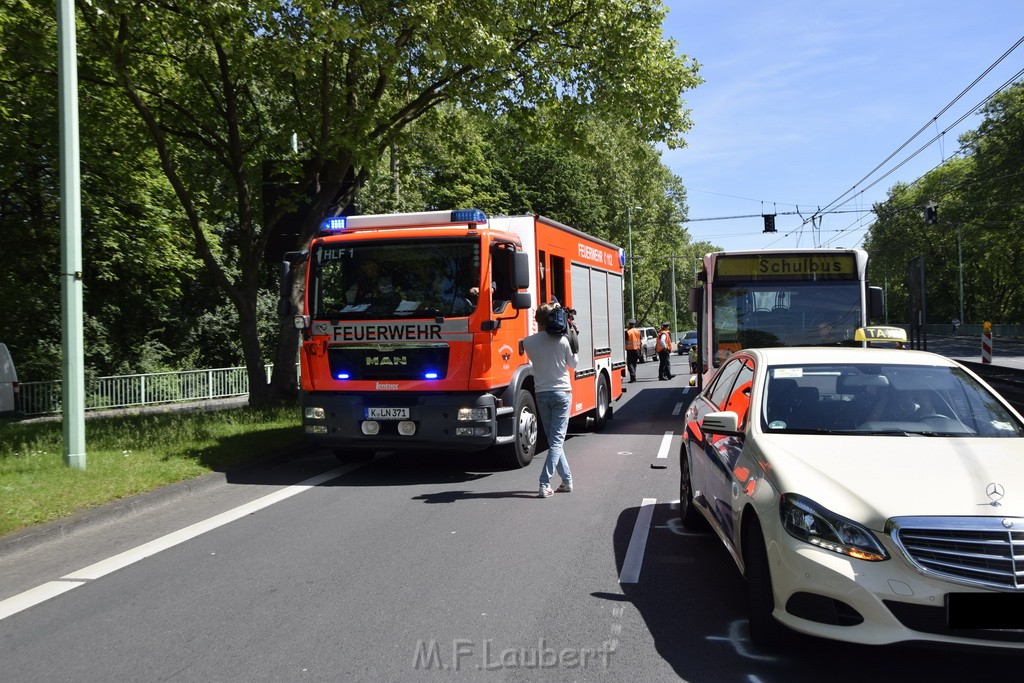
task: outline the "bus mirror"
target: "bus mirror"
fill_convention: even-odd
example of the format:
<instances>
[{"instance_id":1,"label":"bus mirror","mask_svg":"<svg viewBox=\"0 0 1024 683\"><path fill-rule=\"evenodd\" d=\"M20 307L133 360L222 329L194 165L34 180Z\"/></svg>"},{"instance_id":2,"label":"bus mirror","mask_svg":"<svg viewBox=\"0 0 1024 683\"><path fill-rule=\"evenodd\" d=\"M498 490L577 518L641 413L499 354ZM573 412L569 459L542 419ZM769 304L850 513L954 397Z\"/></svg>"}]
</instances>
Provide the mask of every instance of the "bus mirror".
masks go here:
<instances>
[{"instance_id":1,"label":"bus mirror","mask_svg":"<svg viewBox=\"0 0 1024 683\"><path fill-rule=\"evenodd\" d=\"M528 292L514 292L512 300L512 304L513 308L519 310L528 309L532 307L532 295Z\"/></svg>"},{"instance_id":2,"label":"bus mirror","mask_svg":"<svg viewBox=\"0 0 1024 683\"><path fill-rule=\"evenodd\" d=\"M701 287L694 287L689 289L689 308L690 312L699 313L702 311L702 303L704 289Z\"/></svg>"},{"instance_id":3,"label":"bus mirror","mask_svg":"<svg viewBox=\"0 0 1024 683\"><path fill-rule=\"evenodd\" d=\"M868 288L868 319L880 319L884 317L884 296L882 288L873 286Z\"/></svg>"},{"instance_id":4,"label":"bus mirror","mask_svg":"<svg viewBox=\"0 0 1024 683\"><path fill-rule=\"evenodd\" d=\"M530 255L522 251L516 251L513 256L513 276L514 280L513 285L515 289L527 289L530 285L530 276L529 272L530 260ZM528 304L525 308L529 308Z\"/></svg>"}]
</instances>

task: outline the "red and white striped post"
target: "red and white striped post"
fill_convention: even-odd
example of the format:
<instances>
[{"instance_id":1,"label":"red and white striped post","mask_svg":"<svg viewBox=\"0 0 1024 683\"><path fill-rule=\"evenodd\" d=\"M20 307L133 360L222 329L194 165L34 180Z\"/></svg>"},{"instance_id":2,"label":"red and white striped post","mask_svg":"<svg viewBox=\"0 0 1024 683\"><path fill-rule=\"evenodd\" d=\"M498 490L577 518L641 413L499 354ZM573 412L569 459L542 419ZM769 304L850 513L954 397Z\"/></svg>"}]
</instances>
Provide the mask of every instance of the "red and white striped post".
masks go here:
<instances>
[{"instance_id":1,"label":"red and white striped post","mask_svg":"<svg viewBox=\"0 0 1024 683\"><path fill-rule=\"evenodd\" d=\"M982 364L991 364L992 360L992 324L988 322L983 323L982 346Z\"/></svg>"}]
</instances>

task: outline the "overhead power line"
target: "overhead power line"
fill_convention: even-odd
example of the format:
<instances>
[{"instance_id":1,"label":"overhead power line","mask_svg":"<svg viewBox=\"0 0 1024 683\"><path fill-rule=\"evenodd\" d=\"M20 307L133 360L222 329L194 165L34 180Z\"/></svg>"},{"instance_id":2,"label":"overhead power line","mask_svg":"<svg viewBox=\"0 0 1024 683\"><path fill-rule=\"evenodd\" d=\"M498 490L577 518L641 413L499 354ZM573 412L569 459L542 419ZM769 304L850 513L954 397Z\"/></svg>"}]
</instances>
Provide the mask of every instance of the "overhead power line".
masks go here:
<instances>
[{"instance_id":1,"label":"overhead power line","mask_svg":"<svg viewBox=\"0 0 1024 683\"><path fill-rule=\"evenodd\" d=\"M824 212L838 204L861 184L869 178L910 144L922 133L935 123L946 112L1000 63L1024 42L1024 36L1022 36L978 77L907 140L849 189L838 197L827 204L818 213ZM874 183L872 186L904 164L919 153L920 149L913 155ZM959 123L985 103L972 108L969 113L956 122ZM927 143L932 144L935 140L944 135L946 131ZM997 92L1007 87L1005 83ZM1018 72L1014 79L1018 78L1022 72ZM995 93L984 100L989 101Z\"/></svg>"}]
</instances>

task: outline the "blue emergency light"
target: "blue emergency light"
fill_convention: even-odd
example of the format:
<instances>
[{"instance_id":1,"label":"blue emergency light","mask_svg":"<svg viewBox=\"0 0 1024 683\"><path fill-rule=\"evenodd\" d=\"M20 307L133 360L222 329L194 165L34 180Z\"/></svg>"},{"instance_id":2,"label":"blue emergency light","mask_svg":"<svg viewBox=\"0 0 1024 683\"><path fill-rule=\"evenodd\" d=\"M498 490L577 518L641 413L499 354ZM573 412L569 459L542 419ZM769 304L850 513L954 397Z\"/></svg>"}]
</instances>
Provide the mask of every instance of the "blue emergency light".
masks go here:
<instances>
[{"instance_id":1,"label":"blue emergency light","mask_svg":"<svg viewBox=\"0 0 1024 683\"><path fill-rule=\"evenodd\" d=\"M456 223L486 223L488 219L486 214L481 209L462 209L451 211L451 222Z\"/></svg>"},{"instance_id":2,"label":"blue emergency light","mask_svg":"<svg viewBox=\"0 0 1024 683\"><path fill-rule=\"evenodd\" d=\"M436 372L427 372L424 374L424 378L429 380L433 380L438 378L439 376L440 375Z\"/></svg>"},{"instance_id":3,"label":"blue emergency light","mask_svg":"<svg viewBox=\"0 0 1024 683\"><path fill-rule=\"evenodd\" d=\"M335 234L344 231L346 228L346 218L343 216L333 216L327 218L322 221L319 232L320 235Z\"/></svg>"},{"instance_id":4,"label":"blue emergency light","mask_svg":"<svg viewBox=\"0 0 1024 683\"><path fill-rule=\"evenodd\" d=\"M626 254L625 249L621 248L619 250L619 255L620 267L625 267L626 261Z\"/></svg>"}]
</instances>

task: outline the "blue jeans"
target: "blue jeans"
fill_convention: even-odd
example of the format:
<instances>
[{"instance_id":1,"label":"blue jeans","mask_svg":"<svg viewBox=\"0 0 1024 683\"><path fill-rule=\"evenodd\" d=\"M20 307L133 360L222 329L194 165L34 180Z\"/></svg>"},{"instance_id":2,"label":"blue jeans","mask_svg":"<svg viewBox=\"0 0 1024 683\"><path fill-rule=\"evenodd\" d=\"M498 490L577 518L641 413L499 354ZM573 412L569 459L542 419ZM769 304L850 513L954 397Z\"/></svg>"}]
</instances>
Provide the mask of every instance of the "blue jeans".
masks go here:
<instances>
[{"instance_id":1,"label":"blue jeans","mask_svg":"<svg viewBox=\"0 0 1024 683\"><path fill-rule=\"evenodd\" d=\"M548 453L540 476L539 483L544 486L550 485L551 478L556 469L564 482L571 483L571 473L564 453L563 446L570 413L572 397L571 392L561 391L555 392L537 392L536 397L537 409L549 443Z\"/></svg>"}]
</instances>

